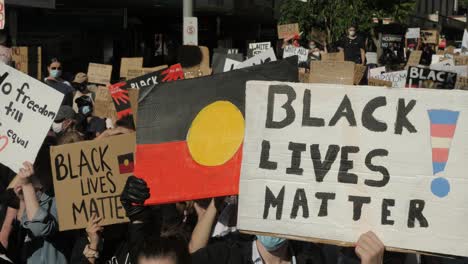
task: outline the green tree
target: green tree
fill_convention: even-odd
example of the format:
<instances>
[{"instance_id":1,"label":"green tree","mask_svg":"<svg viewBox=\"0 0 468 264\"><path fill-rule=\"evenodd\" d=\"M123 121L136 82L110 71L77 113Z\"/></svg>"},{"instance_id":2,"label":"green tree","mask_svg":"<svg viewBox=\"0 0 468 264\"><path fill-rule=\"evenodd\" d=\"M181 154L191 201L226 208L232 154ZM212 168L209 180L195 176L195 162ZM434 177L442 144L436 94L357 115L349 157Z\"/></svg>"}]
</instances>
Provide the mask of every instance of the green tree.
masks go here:
<instances>
[{"instance_id":1,"label":"green tree","mask_svg":"<svg viewBox=\"0 0 468 264\"><path fill-rule=\"evenodd\" d=\"M400 0L396 1L380 0L308 0L306 3L298 0L284 0L280 8L280 23L299 23L300 27L303 32L310 32L311 28L317 28L326 32L327 36L327 41L330 43L339 40L349 26L353 24L358 25L361 31L370 32L375 24L371 22L374 17L381 18L385 18L389 17L400 23L404 23L414 10L415 0Z\"/></svg>"}]
</instances>

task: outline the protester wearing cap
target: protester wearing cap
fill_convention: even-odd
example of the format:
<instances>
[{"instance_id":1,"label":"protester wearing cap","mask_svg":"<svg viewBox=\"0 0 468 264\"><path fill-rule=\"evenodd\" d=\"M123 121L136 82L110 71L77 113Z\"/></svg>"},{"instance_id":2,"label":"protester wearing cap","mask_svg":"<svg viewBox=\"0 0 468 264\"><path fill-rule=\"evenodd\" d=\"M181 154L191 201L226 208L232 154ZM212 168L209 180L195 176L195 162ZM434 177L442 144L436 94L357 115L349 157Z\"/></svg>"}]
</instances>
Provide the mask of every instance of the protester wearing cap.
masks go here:
<instances>
[{"instance_id":1,"label":"protester wearing cap","mask_svg":"<svg viewBox=\"0 0 468 264\"><path fill-rule=\"evenodd\" d=\"M72 106L74 89L69 82L61 78L62 74L62 64L57 58L53 58L50 62L47 67L49 75L45 79L45 83L63 94L64 94L64 98L62 102L62 105Z\"/></svg>"},{"instance_id":2,"label":"protester wearing cap","mask_svg":"<svg viewBox=\"0 0 468 264\"><path fill-rule=\"evenodd\" d=\"M80 72L81 73L77 73L73 81L72 80L72 85L75 89L76 91L75 95L73 99L73 109L77 112L79 111L76 102L77 98L84 96L86 96L90 98L92 103L94 104L94 100L95 94L89 91L88 86L88 77L86 73Z\"/></svg>"},{"instance_id":3,"label":"protester wearing cap","mask_svg":"<svg viewBox=\"0 0 468 264\"><path fill-rule=\"evenodd\" d=\"M66 105L62 105L59 110L53 123L52 124L52 129L56 136L60 136L71 128L72 128L75 121L75 117L76 113L75 112L70 106Z\"/></svg>"},{"instance_id":4,"label":"protester wearing cap","mask_svg":"<svg viewBox=\"0 0 468 264\"><path fill-rule=\"evenodd\" d=\"M344 52L345 61L351 61L357 64L365 64L365 42L363 38L357 34L357 26L350 26L348 29L346 38L345 36L339 45L339 50Z\"/></svg>"}]
</instances>

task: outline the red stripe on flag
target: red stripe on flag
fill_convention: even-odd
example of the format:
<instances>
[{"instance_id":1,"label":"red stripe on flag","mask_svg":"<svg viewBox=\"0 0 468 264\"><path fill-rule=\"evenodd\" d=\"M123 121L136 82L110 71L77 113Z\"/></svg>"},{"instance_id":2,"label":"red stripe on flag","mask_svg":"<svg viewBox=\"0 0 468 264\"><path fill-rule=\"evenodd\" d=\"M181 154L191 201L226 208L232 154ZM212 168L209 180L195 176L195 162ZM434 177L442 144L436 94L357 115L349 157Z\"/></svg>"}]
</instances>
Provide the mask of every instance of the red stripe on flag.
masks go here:
<instances>
[{"instance_id":1,"label":"red stripe on flag","mask_svg":"<svg viewBox=\"0 0 468 264\"><path fill-rule=\"evenodd\" d=\"M143 144L137 145L136 155L135 172L135 176L145 179L149 186L151 195L146 204L156 204L167 203L213 197L238 194L240 170L242 158L242 146L237 152L230 161L220 166L210 167L199 165L192 159L185 141L157 144Z\"/></svg>"},{"instance_id":2,"label":"red stripe on flag","mask_svg":"<svg viewBox=\"0 0 468 264\"><path fill-rule=\"evenodd\" d=\"M456 127L456 125L438 124L431 124L431 136L436 137L453 138Z\"/></svg>"},{"instance_id":3,"label":"red stripe on flag","mask_svg":"<svg viewBox=\"0 0 468 264\"><path fill-rule=\"evenodd\" d=\"M134 163L129 163L127 166L123 164L119 164L119 170L120 174L124 174L131 173L134 171Z\"/></svg>"},{"instance_id":4,"label":"red stripe on flag","mask_svg":"<svg viewBox=\"0 0 468 264\"><path fill-rule=\"evenodd\" d=\"M435 162L446 162L448 161L449 149L447 148L433 148L432 151L432 157L433 155L432 161Z\"/></svg>"}]
</instances>

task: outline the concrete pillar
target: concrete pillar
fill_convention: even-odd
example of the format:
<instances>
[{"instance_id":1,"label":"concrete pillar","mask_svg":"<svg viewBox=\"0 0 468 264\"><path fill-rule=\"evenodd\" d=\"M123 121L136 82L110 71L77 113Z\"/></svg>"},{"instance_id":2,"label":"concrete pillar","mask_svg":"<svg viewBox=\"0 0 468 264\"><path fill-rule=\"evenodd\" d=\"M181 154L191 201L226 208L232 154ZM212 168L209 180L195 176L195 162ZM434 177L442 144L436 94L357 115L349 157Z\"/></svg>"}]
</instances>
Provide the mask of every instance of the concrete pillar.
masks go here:
<instances>
[{"instance_id":1,"label":"concrete pillar","mask_svg":"<svg viewBox=\"0 0 468 264\"><path fill-rule=\"evenodd\" d=\"M183 17L193 17L193 0L183 0Z\"/></svg>"}]
</instances>

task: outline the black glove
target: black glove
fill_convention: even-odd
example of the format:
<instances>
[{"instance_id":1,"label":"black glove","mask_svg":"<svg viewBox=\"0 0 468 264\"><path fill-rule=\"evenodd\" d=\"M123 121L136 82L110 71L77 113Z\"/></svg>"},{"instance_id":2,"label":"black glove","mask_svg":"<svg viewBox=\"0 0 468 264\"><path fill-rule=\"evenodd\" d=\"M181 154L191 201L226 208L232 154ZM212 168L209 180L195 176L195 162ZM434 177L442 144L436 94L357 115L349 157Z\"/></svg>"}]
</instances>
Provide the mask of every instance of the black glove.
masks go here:
<instances>
[{"instance_id":1,"label":"black glove","mask_svg":"<svg viewBox=\"0 0 468 264\"><path fill-rule=\"evenodd\" d=\"M20 202L19 199L15 193L13 189L7 189L6 191L2 192L2 194L0 196L0 202L5 205L14 209L19 209Z\"/></svg>"},{"instance_id":2,"label":"black glove","mask_svg":"<svg viewBox=\"0 0 468 264\"><path fill-rule=\"evenodd\" d=\"M144 202L150 197L149 189L146 182L143 180L134 176L130 176L127 180L125 186L123 190L120 199L123 207L124 207L127 216L132 222L137 221L143 221L145 218L149 210L144 206Z\"/></svg>"}]
</instances>

